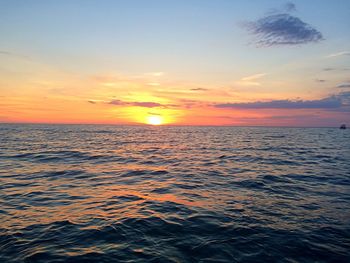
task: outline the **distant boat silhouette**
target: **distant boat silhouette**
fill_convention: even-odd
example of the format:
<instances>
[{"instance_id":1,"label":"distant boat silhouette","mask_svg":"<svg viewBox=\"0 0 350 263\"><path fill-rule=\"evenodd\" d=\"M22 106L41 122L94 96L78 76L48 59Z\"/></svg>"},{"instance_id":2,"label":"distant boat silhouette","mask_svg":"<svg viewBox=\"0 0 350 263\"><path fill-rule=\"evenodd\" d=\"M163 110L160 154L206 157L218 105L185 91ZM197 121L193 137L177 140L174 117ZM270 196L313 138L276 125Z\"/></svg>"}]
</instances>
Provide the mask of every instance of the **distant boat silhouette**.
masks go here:
<instances>
[{"instance_id":1,"label":"distant boat silhouette","mask_svg":"<svg viewBox=\"0 0 350 263\"><path fill-rule=\"evenodd\" d=\"M343 123L340 127L340 129L346 129L346 125L344 124Z\"/></svg>"}]
</instances>

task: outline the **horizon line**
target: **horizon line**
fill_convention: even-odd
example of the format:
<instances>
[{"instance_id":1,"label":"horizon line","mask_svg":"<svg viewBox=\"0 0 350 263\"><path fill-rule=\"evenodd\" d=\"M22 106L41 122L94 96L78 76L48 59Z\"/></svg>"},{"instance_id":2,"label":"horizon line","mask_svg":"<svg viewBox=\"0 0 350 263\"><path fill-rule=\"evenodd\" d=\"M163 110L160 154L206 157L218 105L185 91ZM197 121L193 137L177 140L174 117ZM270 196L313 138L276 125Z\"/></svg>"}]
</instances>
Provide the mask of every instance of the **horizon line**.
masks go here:
<instances>
[{"instance_id":1,"label":"horizon line","mask_svg":"<svg viewBox=\"0 0 350 263\"><path fill-rule=\"evenodd\" d=\"M168 124L154 125L142 123L131 123L127 124L109 123L57 123L51 122L53 123L45 122L0 122L0 125L4 124L7 125L87 125L110 126L135 126L158 127L212 127L240 127L273 128L339 128L339 126L297 126L277 125L236 125L232 124L226 125L204 124ZM341 125L345 123L340 123Z\"/></svg>"}]
</instances>

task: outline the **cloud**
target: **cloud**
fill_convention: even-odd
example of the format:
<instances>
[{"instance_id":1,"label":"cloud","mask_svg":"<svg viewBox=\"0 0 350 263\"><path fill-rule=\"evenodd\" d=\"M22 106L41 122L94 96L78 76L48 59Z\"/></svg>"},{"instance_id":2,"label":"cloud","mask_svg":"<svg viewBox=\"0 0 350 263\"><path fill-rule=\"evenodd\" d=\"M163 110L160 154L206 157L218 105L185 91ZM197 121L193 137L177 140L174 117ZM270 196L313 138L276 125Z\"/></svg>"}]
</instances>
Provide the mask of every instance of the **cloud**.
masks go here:
<instances>
[{"instance_id":1,"label":"cloud","mask_svg":"<svg viewBox=\"0 0 350 263\"><path fill-rule=\"evenodd\" d=\"M296 6L295 4L291 2L288 2L284 4L280 7L282 8L274 8L269 11L268 14L271 14L286 13L284 12L289 13L297 11Z\"/></svg>"},{"instance_id":2,"label":"cloud","mask_svg":"<svg viewBox=\"0 0 350 263\"><path fill-rule=\"evenodd\" d=\"M91 104L106 103L106 101L105 100L95 99L89 99L87 102Z\"/></svg>"},{"instance_id":3,"label":"cloud","mask_svg":"<svg viewBox=\"0 0 350 263\"><path fill-rule=\"evenodd\" d=\"M127 103L123 101L119 100L113 100L107 103L109 104L116 105L116 106L127 105Z\"/></svg>"},{"instance_id":4,"label":"cloud","mask_svg":"<svg viewBox=\"0 0 350 263\"><path fill-rule=\"evenodd\" d=\"M132 106L136 106L150 108L165 106L166 105L159 104L161 103L151 102L132 102L131 104Z\"/></svg>"},{"instance_id":5,"label":"cloud","mask_svg":"<svg viewBox=\"0 0 350 263\"><path fill-rule=\"evenodd\" d=\"M277 115L271 116L268 118L273 119L281 119L286 120L284 119L297 120L304 119L315 118L319 118L319 116L315 114L301 114L296 115Z\"/></svg>"},{"instance_id":6,"label":"cloud","mask_svg":"<svg viewBox=\"0 0 350 263\"><path fill-rule=\"evenodd\" d=\"M336 68L326 67L328 68L323 68L323 71L346 71L350 70L349 68Z\"/></svg>"},{"instance_id":7,"label":"cloud","mask_svg":"<svg viewBox=\"0 0 350 263\"><path fill-rule=\"evenodd\" d=\"M177 105L171 104L163 104L155 102L141 102L133 101L135 102L130 102L119 100L113 100L109 102L106 103L109 104L117 106L132 106L149 108L164 107L162 108L177 107Z\"/></svg>"},{"instance_id":8,"label":"cloud","mask_svg":"<svg viewBox=\"0 0 350 263\"><path fill-rule=\"evenodd\" d=\"M338 88L350 88L350 82L346 82L342 83L336 86Z\"/></svg>"},{"instance_id":9,"label":"cloud","mask_svg":"<svg viewBox=\"0 0 350 263\"><path fill-rule=\"evenodd\" d=\"M193 88L189 90L193 91L206 91L209 89L203 88Z\"/></svg>"},{"instance_id":10,"label":"cloud","mask_svg":"<svg viewBox=\"0 0 350 263\"><path fill-rule=\"evenodd\" d=\"M161 77L166 73L163 72L149 72L144 74L147 76L160 77Z\"/></svg>"},{"instance_id":11,"label":"cloud","mask_svg":"<svg viewBox=\"0 0 350 263\"><path fill-rule=\"evenodd\" d=\"M296 11L296 6L295 4L291 2L287 2L284 6L284 8L286 11L287 12L292 12Z\"/></svg>"},{"instance_id":12,"label":"cloud","mask_svg":"<svg viewBox=\"0 0 350 263\"><path fill-rule=\"evenodd\" d=\"M243 103L230 103L216 104L215 107L220 108L227 108L250 109L333 109L342 107L342 96L331 96L326 98L318 100L275 100L264 102L260 101Z\"/></svg>"},{"instance_id":13,"label":"cloud","mask_svg":"<svg viewBox=\"0 0 350 263\"><path fill-rule=\"evenodd\" d=\"M350 56L350 51L341 51L343 52L339 52L327 55L326 58L333 58L341 56Z\"/></svg>"},{"instance_id":14,"label":"cloud","mask_svg":"<svg viewBox=\"0 0 350 263\"><path fill-rule=\"evenodd\" d=\"M15 55L13 53L6 51L1 51L0 49L0 55L10 56Z\"/></svg>"},{"instance_id":15,"label":"cloud","mask_svg":"<svg viewBox=\"0 0 350 263\"><path fill-rule=\"evenodd\" d=\"M339 99L342 101L342 105L345 106L339 110L341 111L350 112L350 91L346 91L344 92L340 92L342 93L338 94Z\"/></svg>"},{"instance_id":16,"label":"cloud","mask_svg":"<svg viewBox=\"0 0 350 263\"><path fill-rule=\"evenodd\" d=\"M323 79L315 79L316 82L323 83L327 81Z\"/></svg>"},{"instance_id":17,"label":"cloud","mask_svg":"<svg viewBox=\"0 0 350 263\"><path fill-rule=\"evenodd\" d=\"M150 115L163 116L161 114L152 112L148 112L149 116Z\"/></svg>"},{"instance_id":18,"label":"cloud","mask_svg":"<svg viewBox=\"0 0 350 263\"><path fill-rule=\"evenodd\" d=\"M274 14L266 16L254 22L249 22L245 25L248 30L252 34L256 37L256 47L269 47L279 45L294 45L310 43L315 43L320 41L324 39L321 33L317 30L297 17L284 13L279 14Z\"/></svg>"},{"instance_id":19,"label":"cloud","mask_svg":"<svg viewBox=\"0 0 350 263\"><path fill-rule=\"evenodd\" d=\"M240 80L245 81L249 81L258 79L266 75L266 73L258 73L260 74L256 74L246 77L245 77Z\"/></svg>"},{"instance_id":20,"label":"cloud","mask_svg":"<svg viewBox=\"0 0 350 263\"><path fill-rule=\"evenodd\" d=\"M178 99L177 101L181 106L182 107L186 109L199 108L204 108L208 107L208 103L206 102L196 100L186 99Z\"/></svg>"},{"instance_id":21,"label":"cloud","mask_svg":"<svg viewBox=\"0 0 350 263\"><path fill-rule=\"evenodd\" d=\"M240 85L253 86L260 86L261 84L257 80L265 76L267 74L265 73L258 73L260 74L256 74L245 77L240 79L240 80L236 83Z\"/></svg>"},{"instance_id":22,"label":"cloud","mask_svg":"<svg viewBox=\"0 0 350 263\"><path fill-rule=\"evenodd\" d=\"M31 59L27 56L23 55L7 51L1 50L0 49L0 54L1 56L5 56L17 58L28 60Z\"/></svg>"}]
</instances>

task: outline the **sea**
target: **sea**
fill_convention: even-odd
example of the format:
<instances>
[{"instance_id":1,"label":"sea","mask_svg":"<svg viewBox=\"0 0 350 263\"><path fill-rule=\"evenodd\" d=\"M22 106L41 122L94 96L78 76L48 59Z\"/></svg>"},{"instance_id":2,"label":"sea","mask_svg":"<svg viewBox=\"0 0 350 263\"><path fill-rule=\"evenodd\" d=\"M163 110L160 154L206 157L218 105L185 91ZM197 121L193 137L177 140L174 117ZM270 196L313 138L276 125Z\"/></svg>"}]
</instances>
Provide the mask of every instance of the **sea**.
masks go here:
<instances>
[{"instance_id":1,"label":"sea","mask_svg":"<svg viewBox=\"0 0 350 263\"><path fill-rule=\"evenodd\" d=\"M206 262L350 262L350 131L337 128L311 128L147 126L77 125L0 124L0 262Z\"/></svg>"}]
</instances>

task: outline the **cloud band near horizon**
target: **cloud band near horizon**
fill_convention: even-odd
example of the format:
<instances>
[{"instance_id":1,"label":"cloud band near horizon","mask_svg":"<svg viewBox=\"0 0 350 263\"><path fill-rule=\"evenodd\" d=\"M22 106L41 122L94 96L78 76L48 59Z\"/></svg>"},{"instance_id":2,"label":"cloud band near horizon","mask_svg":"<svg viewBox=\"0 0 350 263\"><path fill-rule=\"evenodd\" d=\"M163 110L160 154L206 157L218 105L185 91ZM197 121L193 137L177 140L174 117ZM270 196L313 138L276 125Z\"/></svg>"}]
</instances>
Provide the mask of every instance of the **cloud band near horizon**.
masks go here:
<instances>
[{"instance_id":1,"label":"cloud band near horizon","mask_svg":"<svg viewBox=\"0 0 350 263\"><path fill-rule=\"evenodd\" d=\"M262 101L239 103L223 103L215 104L214 107L219 108L244 109L338 109L344 107L349 106L350 92L342 92L342 93L321 99L317 100L280 100Z\"/></svg>"}]
</instances>

